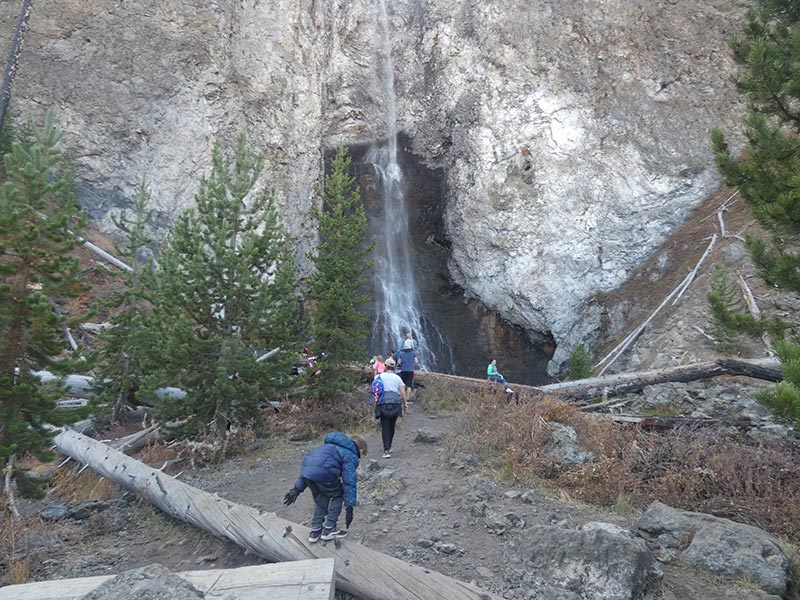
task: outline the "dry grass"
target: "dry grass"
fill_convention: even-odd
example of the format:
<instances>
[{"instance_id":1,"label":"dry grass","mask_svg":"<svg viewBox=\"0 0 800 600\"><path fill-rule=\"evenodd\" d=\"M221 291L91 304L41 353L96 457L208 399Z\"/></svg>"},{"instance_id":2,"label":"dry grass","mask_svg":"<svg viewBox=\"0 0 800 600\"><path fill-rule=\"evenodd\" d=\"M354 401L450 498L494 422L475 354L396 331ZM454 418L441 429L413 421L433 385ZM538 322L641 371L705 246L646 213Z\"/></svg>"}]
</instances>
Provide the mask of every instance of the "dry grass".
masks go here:
<instances>
[{"instance_id":1,"label":"dry grass","mask_svg":"<svg viewBox=\"0 0 800 600\"><path fill-rule=\"evenodd\" d=\"M462 410L464 406L464 396L459 386L453 385L448 382L435 380L434 382L428 385L423 389L415 391L413 400L420 406L427 411L432 412L450 413Z\"/></svg>"},{"instance_id":2,"label":"dry grass","mask_svg":"<svg viewBox=\"0 0 800 600\"><path fill-rule=\"evenodd\" d=\"M81 472L71 469L68 466L57 470L52 480L53 487L48 490L48 497L53 498L60 498L67 501L103 500L109 500L119 496L120 490L118 486L88 469Z\"/></svg>"},{"instance_id":3,"label":"dry grass","mask_svg":"<svg viewBox=\"0 0 800 600\"><path fill-rule=\"evenodd\" d=\"M344 431L352 433L362 433L371 429L374 418L374 407L365 405L369 392L365 389L362 393L340 393L333 397L326 399L322 405L317 401L310 401L302 403L292 412L276 416L275 420L283 420L283 429L291 433L292 437L312 439L330 431Z\"/></svg>"},{"instance_id":4,"label":"dry grass","mask_svg":"<svg viewBox=\"0 0 800 600\"><path fill-rule=\"evenodd\" d=\"M545 481L555 492L628 514L643 509L656 499L674 507L714 514L757 526L785 536L794 543L800 542L800 484L800 449L791 444L775 445L757 444L748 439L709 429L676 429L666 433L647 432L636 426L621 426L608 420L585 415L571 405L549 398L511 403L485 394L470 398L466 412L467 425L464 429L468 447L507 481ZM583 448L594 453L597 460L581 465L560 465L544 455L553 421L574 427Z\"/></svg>"},{"instance_id":5,"label":"dry grass","mask_svg":"<svg viewBox=\"0 0 800 600\"><path fill-rule=\"evenodd\" d=\"M24 583L28 580L31 560L26 537L28 529L27 520L13 519L8 511L3 510L0 514L0 574L0 585L6 584L10 585Z\"/></svg>"}]
</instances>

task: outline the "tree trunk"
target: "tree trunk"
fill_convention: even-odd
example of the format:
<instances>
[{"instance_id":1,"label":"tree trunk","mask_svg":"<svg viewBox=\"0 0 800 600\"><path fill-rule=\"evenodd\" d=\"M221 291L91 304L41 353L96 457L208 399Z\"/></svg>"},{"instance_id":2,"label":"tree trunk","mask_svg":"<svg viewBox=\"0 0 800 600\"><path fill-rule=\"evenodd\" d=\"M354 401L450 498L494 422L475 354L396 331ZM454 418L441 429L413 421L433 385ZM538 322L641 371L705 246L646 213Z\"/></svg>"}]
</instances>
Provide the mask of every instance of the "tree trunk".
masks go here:
<instances>
[{"instance_id":1,"label":"tree trunk","mask_svg":"<svg viewBox=\"0 0 800 600\"><path fill-rule=\"evenodd\" d=\"M611 396L639 392L647 386L670 382L687 382L711 378L723 375L741 375L771 381L780 381L782 377L781 363L775 359L742 360L738 359L716 359L718 360L649 371L624 373L544 386L535 389L540 393L566 397L574 400L587 401L607 395Z\"/></svg>"},{"instance_id":2,"label":"tree trunk","mask_svg":"<svg viewBox=\"0 0 800 600\"><path fill-rule=\"evenodd\" d=\"M18 60L25 34L27 30L32 6L32 0L23 0L22 7L16 30L7 61L4 76L2 88L0 91L0 133L1 135L10 99L12 83L17 70Z\"/></svg>"},{"instance_id":3,"label":"tree trunk","mask_svg":"<svg viewBox=\"0 0 800 600\"><path fill-rule=\"evenodd\" d=\"M656 370L616 374L536 387L507 382L517 395L539 396L548 395L586 402L598 398L638 392L646 386L669 382L686 382L710 378L723 375L739 375L771 381L782 381L782 370L780 362L776 359L755 359L751 360L722 358L717 360ZM489 390L501 394L505 385L492 383L484 380L437 373L420 371L416 377L421 386L441 381L463 386L474 391Z\"/></svg>"},{"instance_id":4,"label":"tree trunk","mask_svg":"<svg viewBox=\"0 0 800 600\"><path fill-rule=\"evenodd\" d=\"M221 538L226 538L268 560L277 562L319 558L334 558L336 562L336 588L366 600L500 600L495 596L469 584L452 579L441 574L374 551L352 539L343 540L337 543L307 543L309 528L288 521L268 512L262 513L251 507L240 505L190 486L124 455L99 442L67 429L54 438L54 442L59 451L89 466L99 474L147 500L174 517L202 528Z\"/></svg>"}]
</instances>

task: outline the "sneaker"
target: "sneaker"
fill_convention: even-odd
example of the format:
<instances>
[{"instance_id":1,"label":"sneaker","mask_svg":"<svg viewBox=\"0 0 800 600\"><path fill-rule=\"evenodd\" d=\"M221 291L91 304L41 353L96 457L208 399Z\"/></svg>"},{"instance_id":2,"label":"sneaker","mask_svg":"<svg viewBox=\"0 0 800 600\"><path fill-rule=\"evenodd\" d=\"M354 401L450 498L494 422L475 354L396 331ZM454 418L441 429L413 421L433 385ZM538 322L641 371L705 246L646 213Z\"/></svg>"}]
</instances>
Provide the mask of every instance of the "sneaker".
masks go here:
<instances>
[{"instance_id":1,"label":"sneaker","mask_svg":"<svg viewBox=\"0 0 800 600\"><path fill-rule=\"evenodd\" d=\"M325 541L331 541L331 540L343 538L347 536L347 531L344 531L337 528L337 529L324 528L321 535L321 539Z\"/></svg>"},{"instance_id":2,"label":"sneaker","mask_svg":"<svg viewBox=\"0 0 800 600\"><path fill-rule=\"evenodd\" d=\"M514 392L511 388L507 387L505 388L505 392L509 394L513 394Z\"/></svg>"},{"instance_id":3,"label":"sneaker","mask_svg":"<svg viewBox=\"0 0 800 600\"><path fill-rule=\"evenodd\" d=\"M308 540L310 543L314 543L318 542L320 538L322 533L322 529L318 529L320 530L311 530L309 535Z\"/></svg>"},{"instance_id":4,"label":"sneaker","mask_svg":"<svg viewBox=\"0 0 800 600\"><path fill-rule=\"evenodd\" d=\"M391 454L390 450L384 451L382 458L386 459L391 458Z\"/></svg>"}]
</instances>

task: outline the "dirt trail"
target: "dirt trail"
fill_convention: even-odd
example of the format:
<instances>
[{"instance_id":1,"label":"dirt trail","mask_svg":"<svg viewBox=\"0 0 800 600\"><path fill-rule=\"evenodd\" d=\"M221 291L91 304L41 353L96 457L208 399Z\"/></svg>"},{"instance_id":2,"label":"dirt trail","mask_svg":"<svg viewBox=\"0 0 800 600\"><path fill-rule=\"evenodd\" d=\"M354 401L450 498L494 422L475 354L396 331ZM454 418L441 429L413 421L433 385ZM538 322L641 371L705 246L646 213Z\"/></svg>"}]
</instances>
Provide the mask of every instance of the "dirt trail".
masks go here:
<instances>
[{"instance_id":1,"label":"dirt trail","mask_svg":"<svg viewBox=\"0 0 800 600\"><path fill-rule=\"evenodd\" d=\"M477 477L477 462L465 453L450 452L440 443L415 443L419 428L445 434L460 428L458 416L429 414L414 404L398 426L391 459L381 459L382 444L377 426L366 436L370 454L362 461L359 485L359 501L349 539L361 542L374 549L497 591L503 590L504 548L518 536L525 535L524 523L575 524L590 519L589 515L579 516L578 506L546 498L532 492L528 496L534 503L503 495L505 491ZM279 516L307 525L313 508L311 494L306 492L290 507L283 507L282 498L296 480L304 452L321 443L321 439L297 444L280 458L239 458L218 469L201 471L186 481L237 502L276 512ZM503 525L508 514L517 526L506 529ZM516 490L520 496L526 490Z\"/></svg>"}]
</instances>

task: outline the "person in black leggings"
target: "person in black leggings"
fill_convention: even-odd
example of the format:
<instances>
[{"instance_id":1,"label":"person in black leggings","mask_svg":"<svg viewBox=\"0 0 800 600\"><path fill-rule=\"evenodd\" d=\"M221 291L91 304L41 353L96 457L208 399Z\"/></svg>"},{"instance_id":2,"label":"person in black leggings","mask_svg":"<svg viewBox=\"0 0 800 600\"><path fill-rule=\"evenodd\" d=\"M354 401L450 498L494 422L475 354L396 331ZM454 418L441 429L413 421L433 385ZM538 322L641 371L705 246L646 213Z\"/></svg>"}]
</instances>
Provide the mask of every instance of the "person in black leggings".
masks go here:
<instances>
[{"instance_id":1,"label":"person in black leggings","mask_svg":"<svg viewBox=\"0 0 800 600\"><path fill-rule=\"evenodd\" d=\"M407 408L406 386L401 378L395 372L395 361L389 357L385 362L386 371L379 375L384 387L384 395L376 405L375 416L380 419L383 445L384 449L383 458L391 458L392 444L395 432L397 418L403 415Z\"/></svg>"}]
</instances>

